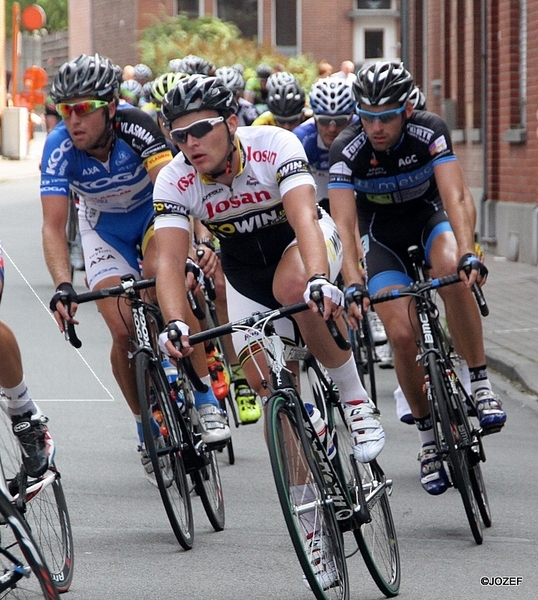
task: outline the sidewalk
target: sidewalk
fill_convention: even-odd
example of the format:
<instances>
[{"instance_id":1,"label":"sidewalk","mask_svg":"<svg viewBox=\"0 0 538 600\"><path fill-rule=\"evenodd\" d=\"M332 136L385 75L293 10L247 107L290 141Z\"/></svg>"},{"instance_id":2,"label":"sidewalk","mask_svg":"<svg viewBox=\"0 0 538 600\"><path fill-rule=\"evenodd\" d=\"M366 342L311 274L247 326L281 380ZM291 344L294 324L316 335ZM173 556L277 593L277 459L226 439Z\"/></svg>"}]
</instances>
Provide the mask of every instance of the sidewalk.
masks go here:
<instances>
[{"instance_id":1,"label":"sidewalk","mask_svg":"<svg viewBox=\"0 0 538 600\"><path fill-rule=\"evenodd\" d=\"M489 270L489 276L484 292L491 314L483 319L484 337L488 366L511 380L519 383L527 391L538 396L538 311L535 305L538 299L538 267L518 262L512 262L488 253L485 260ZM21 160L10 160L0 156L0 183L19 178L38 177L40 159L45 136L44 132L36 132L35 137L30 143L28 156Z\"/></svg>"},{"instance_id":2,"label":"sidewalk","mask_svg":"<svg viewBox=\"0 0 538 600\"><path fill-rule=\"evenodd\" d=\"M29 142L28 155L23 159L18 160L6 158L0 154L0 183L11 180L22 178L27 178L32 176L39 177L39 167L43 146L46 136L45 132L36 131L33 139Z\"/></svg>"}]
</instances>

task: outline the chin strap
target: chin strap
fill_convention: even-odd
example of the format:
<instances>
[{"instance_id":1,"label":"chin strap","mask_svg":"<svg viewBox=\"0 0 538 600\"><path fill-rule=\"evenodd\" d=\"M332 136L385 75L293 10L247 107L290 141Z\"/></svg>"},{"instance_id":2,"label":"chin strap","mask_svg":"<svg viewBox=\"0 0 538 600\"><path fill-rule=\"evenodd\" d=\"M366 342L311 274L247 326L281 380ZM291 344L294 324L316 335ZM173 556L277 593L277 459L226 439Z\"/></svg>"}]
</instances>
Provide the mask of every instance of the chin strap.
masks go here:
<instances>
[{"instance_id":1,"label":"chin strap","mask_svg":"<svg viewBox=\"0 0 538 600\"><path fill-rule=\"evenodd\" d=\"M107 146L112 136L114 136L113 121L110 117L107 110L105 118L105 124L106 128L104 133L94 146L91 147L90 150L97 150L103 148Z\"/></svg>"},{"instance_id":2,"label":"chin strap","mask_svg":"<svg viewBox=\"0 0 538 600\"><path fill-rule=\"evenodd\" d=\"M225 119L224 123L227 129L228 133L229 141L230 141L231 149L227 157L226 167L222 171L209 173L207 175L213 179L215 179L225 174L230 174L232 171L232 167L233 155L237 148L234 142L234 139L230 132L227 121Z\"/></svg>"}]
</instances>

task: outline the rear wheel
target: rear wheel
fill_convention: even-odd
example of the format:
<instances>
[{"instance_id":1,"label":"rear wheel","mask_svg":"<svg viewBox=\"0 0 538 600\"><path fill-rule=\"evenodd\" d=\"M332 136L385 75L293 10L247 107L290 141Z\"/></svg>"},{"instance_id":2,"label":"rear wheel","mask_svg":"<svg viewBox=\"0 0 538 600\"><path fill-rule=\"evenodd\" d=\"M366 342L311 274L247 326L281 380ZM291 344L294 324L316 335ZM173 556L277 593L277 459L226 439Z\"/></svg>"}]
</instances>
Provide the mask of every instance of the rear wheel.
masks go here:
<instances>
[{"instance_id":1,"label":"rear wheel","mask_svg":"<svg viewBox=\"0 0 538 600\"><path fill-rule=\"evenodd\" d=\"M0 493L0 572L1 576L0 587L0 599L18 599L31 600L35 599L58 600L58 592L39 547L32 537L23 518L4 495Z\"/></svg>"},{"instance_id":2,"label":"rear wheel","mask_svg":"<svg viewBox=\"0 0 538 600\"><path fill-rule=\"evenodd\" d=\"M288 400L281 396L272 396L266 407L266 420L267 442L273 474L279 499L290 537L304 574L304 581L318 600L343 600L349 598L348 574L342 536L336 518L333 505L327 496L319 469L313 458L315 454L301 420L298 424L295 410L288 405Z\"/></svg>"},{"instance_id":3,"label":"rear wheel","mask_svg":"<svg viewBox=\"0 0 538 600\"><path fill-rule=\"evenodd\" d=\"M136 377L146 451L150 457L157 486L171 526L178 541L185 550L189 550L193 546L194 525L189 487L182 455L183 447L181 434L178 421L180 417L176 401L171 396L171 390L160 367L147 352L141 351L136 356ZM157 425L159 434L155 434Z\"/></svg>"}]
</instances>

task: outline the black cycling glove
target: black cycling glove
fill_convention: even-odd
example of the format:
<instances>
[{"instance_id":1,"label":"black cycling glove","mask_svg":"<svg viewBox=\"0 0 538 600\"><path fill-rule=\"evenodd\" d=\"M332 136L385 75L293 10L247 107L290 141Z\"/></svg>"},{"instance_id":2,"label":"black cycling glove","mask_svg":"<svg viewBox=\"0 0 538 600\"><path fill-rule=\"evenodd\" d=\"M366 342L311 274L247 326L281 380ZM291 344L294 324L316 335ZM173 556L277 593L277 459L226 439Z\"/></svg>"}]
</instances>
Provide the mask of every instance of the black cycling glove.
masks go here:
<instances>
[{"instance_id":1,"label":"black cycling glove","mask_svg":"<svg viewBox=\"0 0 538 600\"><path fill-rule=\"evenodd\" d=\"M458 273L463 270L469 276L472 270L477 271L479 276L485 281L488 275L488 270L481 260L478 257L471 253L466 253L460 258L457 269Z\"/></svg>"},{"instance_id":2,"label":"black cycling glove","mask_svg":"<svg viewBox=\"0 0 538 600\"><path fill-rule=\"evenodd\" d=\"M77 301L77 294L74 289L71 283L65 282L59 284L57 288L55 293L49 303L49 307L52 312L57 312L57 304L60 300L67 308L70 315L71 313L71 304L76 303Z\"/></svg>"},{"instance_id":3,"label":"black cycling glove","mask_svg":"<svg viewBox=\"0 0 538 600\"><path fill-rule=\"evenodd\" d=\"M355 283L348 286L345 292L345 307L349 308L352 303L356 303L360 308L363 313L364 311L364 300L371 298L368 290L364 284Z\"/></svg>"}]
</instances>

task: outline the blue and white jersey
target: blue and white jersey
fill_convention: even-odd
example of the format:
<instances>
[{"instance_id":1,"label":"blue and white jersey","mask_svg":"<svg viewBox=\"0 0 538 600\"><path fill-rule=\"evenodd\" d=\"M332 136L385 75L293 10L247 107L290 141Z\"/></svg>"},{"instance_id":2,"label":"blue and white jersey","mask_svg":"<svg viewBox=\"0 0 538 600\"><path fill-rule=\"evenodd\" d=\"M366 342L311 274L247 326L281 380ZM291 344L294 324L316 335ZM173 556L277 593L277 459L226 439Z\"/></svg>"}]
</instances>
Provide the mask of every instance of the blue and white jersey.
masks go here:
<instances>
[{"instance_id":1,"label":"blue and white jersey","mask_svg":"<svg viewBox=\"0 0 538 600\"><path fill-rule=\"evenodd\" d=\"M104 163L75 147L63 121L49 134L45 144L42 159L41 196L54 195L68 196L70 188L77 192L84 207L93 211L122 214L136 209L144 204L151 205L152 201L153 186L147 171L162 162L169 162L171 156L163 135L151 118L138 109L132 108L123 108L117 111L114 119L115 137L108 161Z\"/></svg>"}]
</instances>

